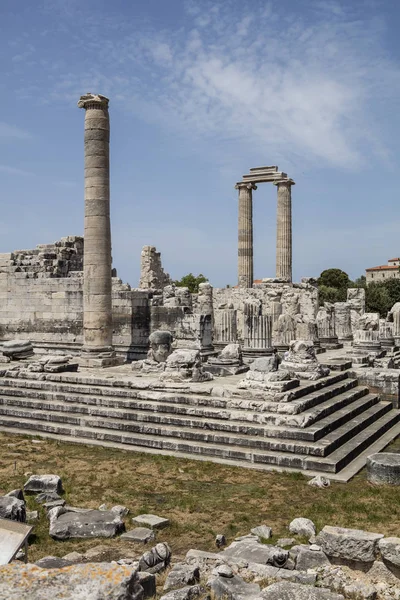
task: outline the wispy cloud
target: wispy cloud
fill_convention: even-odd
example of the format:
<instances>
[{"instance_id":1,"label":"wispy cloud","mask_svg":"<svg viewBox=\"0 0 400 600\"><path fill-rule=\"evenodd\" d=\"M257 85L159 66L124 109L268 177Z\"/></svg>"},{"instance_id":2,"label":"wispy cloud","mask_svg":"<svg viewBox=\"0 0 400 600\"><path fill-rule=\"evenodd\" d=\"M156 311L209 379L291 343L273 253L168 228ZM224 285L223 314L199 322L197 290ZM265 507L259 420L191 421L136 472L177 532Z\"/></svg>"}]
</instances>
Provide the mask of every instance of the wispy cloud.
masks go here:
<instances>
[{"instance_id":1,"label":"wispy cloud","mask_svg":"<svg viewBox=\"0 0 400 600\"><path fill-rule=\"evenodd\" d=\"M32 136L29 132L18 127L13 125L8 124L4 122L0 122L0 139L5 138L9 139L12 138L20 140L26 140L32 138Z\"/></svg>"},{"instance_id":2,"label":"wispy cloud","mask_svg":"<svg viewBox=\"0 0 400 600\"><path fill-rule=\"evenodd\" d=\"M69 20L71 42L78 57L75 68L59 65L58 74L51 77L53 88L45 97L75 99L84 90L98 90L118 100L137 114L195 142L205 140L214 148L250 148L259 155L299 169L323 166L356 169L372 160L387 161L388 149L381 121L386 107L397 101L400 89L400 69L384 51L385 24L379 12L373 9L373 0L362 0L355 6L336 0L305 0L300 10L287 11L283 6L259 0L225 0L217 4L211 0L186 0L184 25L161 30L147 22L136 24L134 34L130 23L108 17L106 30L102 19L71 0L63 10L63 27Z\"/></svg>"},{"instance_id":3,"label":"wispy cloud","mask_svg":"<svg viewBox=\"0 0 400 600\"><path fill-rule=\"evenodd\" d=\"M0 172L1 172L12 175L28 177L36 176L35 173L14 167L8 165L0 164Z\"/></svg>"}]
</instances>

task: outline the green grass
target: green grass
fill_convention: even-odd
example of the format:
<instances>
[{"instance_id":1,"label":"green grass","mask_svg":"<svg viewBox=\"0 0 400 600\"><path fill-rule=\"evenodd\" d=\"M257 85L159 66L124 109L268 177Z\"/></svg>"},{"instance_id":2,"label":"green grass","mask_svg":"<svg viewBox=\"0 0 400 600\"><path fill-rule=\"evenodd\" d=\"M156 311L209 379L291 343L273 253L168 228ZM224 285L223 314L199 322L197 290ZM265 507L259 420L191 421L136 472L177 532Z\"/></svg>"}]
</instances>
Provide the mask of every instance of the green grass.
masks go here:
<instances>
[{"instance_id":1,"label":"green grass","mask_svg":"<svg viewBox=\"0 0 400 600\"><path fill-rule=\"evenodd\" d=\"M0 495L22 486L30 473L56 473L62 477L67 502L72 505L93 508L105 503L110 507L116 504L126 505L131 511L126 519L127 529L132 528L130 518L136 514L151 512L170 519L171 525L158 534L158 541L166 541L171 545L174 557L182 556L191 548L215 551L215 534L224 533L229 543L235 537L249 533L252 527L263 524L273 527L273 541L281 537L291 537L287 526L293 518L301 516L313 519L319 531L326 524L370 530L392 536L400 536L400 487L382 486L378 488L367 483L364 471L347 484L333 482L330 488L318 489L307 486L308 478L298 473L282 473L251 470L192 460L43 440L37 444L25 436L0 434L1 451L0 466ZM140 554L144 548L114 539L73 540L62 542L53 541L48 534L48 524L44 509L37 504L33 497L27 497L28 510L40 510L40 517L31 540L29 558L31 562L46 555L62 556L74 550L81 552L100 544L109 546L111 559ZM400 447L397 440L393 448Z\"/></svg>"}]
</instances>

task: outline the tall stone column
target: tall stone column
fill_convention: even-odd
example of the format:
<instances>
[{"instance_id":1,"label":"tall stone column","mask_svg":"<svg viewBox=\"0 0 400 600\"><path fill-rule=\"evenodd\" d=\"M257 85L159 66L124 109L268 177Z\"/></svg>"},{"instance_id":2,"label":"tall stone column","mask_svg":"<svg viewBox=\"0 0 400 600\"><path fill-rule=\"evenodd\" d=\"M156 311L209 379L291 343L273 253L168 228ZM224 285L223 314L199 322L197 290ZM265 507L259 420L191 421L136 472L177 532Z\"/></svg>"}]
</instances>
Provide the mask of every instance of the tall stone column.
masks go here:
<instances>
[{"instance_id":1,"label":"tall stone column","mask_svg":"<svg viewBox=\"0 0 400 600\"><path fill-rule=\"evenodd\" d=\"M295 184L293 180L288 179L276 182L277 190L277 229L276 252L276 277L283 279L288 282L292 282L292 214L291 191L291 186Z\"/></svg>"},{"instance_id":2,"label":"tall stone column","mask_svg":"<svg viewBox=\"0 0 400 600\"><path fill-rule=\"evenodd\" d=\"M253 284L253 218L252 195L252 191L258 189L254 183L240 182L236 184L235 189L239 189L238 234L238 287L251 288Z\"/></svg>"},{"instance_id":3,"label":"tall stone column","mask_svg":"<svg viewBox=\"0 0 400 600\"><path fill-rule=\"evenodd\" d=\"M112 297L110 203L109 144L110 131L108 106L109 100L105 96L90 94L82 95L77 106L85 109L84 151L85 155L85 194L84 251L83 329L84 341L82 351L84 366L107 366L115 363L112 345Z\"/></svg>"}]
</instances>

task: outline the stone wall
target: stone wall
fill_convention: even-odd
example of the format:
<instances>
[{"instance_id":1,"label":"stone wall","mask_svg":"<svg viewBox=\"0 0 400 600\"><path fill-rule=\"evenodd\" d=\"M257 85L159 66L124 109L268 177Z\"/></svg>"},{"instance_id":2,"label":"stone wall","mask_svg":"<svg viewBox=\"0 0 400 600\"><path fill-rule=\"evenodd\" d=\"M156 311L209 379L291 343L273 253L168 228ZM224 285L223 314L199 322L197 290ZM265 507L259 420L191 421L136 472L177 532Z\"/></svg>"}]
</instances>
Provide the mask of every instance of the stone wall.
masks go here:
<instances>
[{"instance_id":1,"label":"stone wall","mask_svg":"<svg viewBox=\"0 0 400 600\"><path fill-rule=\"evenodd\" d=\"M79 351L83 341L83 238L70 236L52 244L39 245L33 250L22 250L0 255L0 341L15 338L28 338L33 342L36 349L50 350L59 349L74 353ZM150 313L149 300L152 294L144 290L132 290L117 277L113 277L112 297L113 313L113 339L117 352L130 359L143 357L147 354L148 337L150 330Z\"/></svg>"},{"instance_id":2,"label":"stone wall","mask_svg":"<svg viewBox=\"0 0 400 600\"><path fill-rule=\"evenodd\" d=\"M151 289L158 290L162 289L166 286L171 284L171 280L169 274L164 272L161 261L161 253L157 251L154 246L144 246L141 253L141 269L139 287L141 289Z\"/></svg>"}]
</instances>

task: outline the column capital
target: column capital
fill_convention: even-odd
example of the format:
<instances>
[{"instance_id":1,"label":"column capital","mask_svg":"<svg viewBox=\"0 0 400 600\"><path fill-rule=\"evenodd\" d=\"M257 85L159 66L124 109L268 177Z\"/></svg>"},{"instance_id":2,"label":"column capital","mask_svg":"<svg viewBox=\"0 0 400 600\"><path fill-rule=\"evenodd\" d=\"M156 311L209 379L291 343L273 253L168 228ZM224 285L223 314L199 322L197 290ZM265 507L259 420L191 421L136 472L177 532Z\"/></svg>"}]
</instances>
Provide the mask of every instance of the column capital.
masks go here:
<instances>
[{"instance_id":1,"label":"column capital","mask_svg":"<svg viewBox=\"0 0 400 600\"><path fill-rule=\"evenodd\" d=\"M96 94L88 93L81 96L77 104L78 108L91 109L108 109L109 99L101 94Z\"/></svg>"},{"instance_id":2,"label":"column capital","mask_svg":"<svg viewBox=\"0 0 400 600\"><path fill-rule=\"evenodd\" d=\"M291 186L296 184L295 183L294 180L293 180L289 178L287 179L282 179L274 182L274 185L278 186L281 185Z\"/></svg>"},{"instance_id":3,"label":"column capital","mask_svg":"<svg viewBox=\"0 0 400 600\"><path fill-rule=\"evenodd\" d=\"M235 188L236 189L247 188L245 189L252 190L257 190L257 185L256 185L252 182L241 181L241 182L236 183Z\"/></svg>"}]
</instances>

